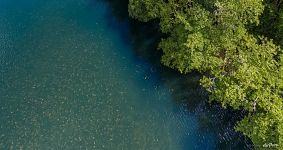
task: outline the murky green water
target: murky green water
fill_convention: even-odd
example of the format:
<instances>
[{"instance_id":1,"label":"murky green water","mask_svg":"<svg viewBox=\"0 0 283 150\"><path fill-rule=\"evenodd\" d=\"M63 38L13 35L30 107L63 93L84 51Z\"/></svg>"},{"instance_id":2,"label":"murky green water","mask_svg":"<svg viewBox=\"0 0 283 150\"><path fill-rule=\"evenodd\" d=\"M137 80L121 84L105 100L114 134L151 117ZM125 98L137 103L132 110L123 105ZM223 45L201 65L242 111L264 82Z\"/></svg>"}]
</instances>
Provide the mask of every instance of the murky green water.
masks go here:
<instances>
[{"instance_id":1,"label":"murky green water","mask_svg":"<svg viewBox=\"0 0 283 150\"><path fill-rule=\"evenodd\" d=\"M212 111L212 116L206 116L206 113L199 114L195 112L191 112L187 106L176 102L177 95L171 85L178 84L180 79L176 77L169 79L160 79L160 70L134 53L131 40L120 38L128 34L127 21L123 22L117 21L111 12L110 7L104 1L88 0L0 0L0 97L0 149L54 149L58 150L65 149L127 149L131 150L138 149L148 150L153 149L167 150L182 149L213 149L217 147L218 133L214 131L214 127L200 127L200 121L214 120ZM121 25L121 30L112 26ZM200 98L191 97L192 100Z\"/></svg>"}]
</instances>

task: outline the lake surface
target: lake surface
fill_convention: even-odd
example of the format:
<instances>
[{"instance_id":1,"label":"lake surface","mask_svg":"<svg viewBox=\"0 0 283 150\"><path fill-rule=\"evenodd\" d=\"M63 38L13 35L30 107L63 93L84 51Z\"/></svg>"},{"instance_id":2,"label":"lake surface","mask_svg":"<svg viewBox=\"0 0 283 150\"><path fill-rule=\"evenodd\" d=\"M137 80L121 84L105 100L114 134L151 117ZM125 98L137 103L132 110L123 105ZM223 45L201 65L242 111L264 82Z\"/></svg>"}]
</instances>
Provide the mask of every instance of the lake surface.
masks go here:
<instances>
[{"instance_id":1,"label":"lake surface","mask_svg":"<svg viewBox=\"0 0 283 150\"><path fill-rule=\"evenodd\" d=\"M183 76L153 63L139 52L147 47L148 40L142 38L138 40L131 36L131 26L128 19L118 19L113 7L118 2L97 0L0 0L0 138L0 149L59 149L81 149L132 150L136 149L143 150L157 149L164 150L195 149L216 149L247 148L244 138L232 131L233 125L225 115L224 111L216 106L208 106L204 103L206 97L198 86L196 75Z\"/></svg>"}]
</instances>

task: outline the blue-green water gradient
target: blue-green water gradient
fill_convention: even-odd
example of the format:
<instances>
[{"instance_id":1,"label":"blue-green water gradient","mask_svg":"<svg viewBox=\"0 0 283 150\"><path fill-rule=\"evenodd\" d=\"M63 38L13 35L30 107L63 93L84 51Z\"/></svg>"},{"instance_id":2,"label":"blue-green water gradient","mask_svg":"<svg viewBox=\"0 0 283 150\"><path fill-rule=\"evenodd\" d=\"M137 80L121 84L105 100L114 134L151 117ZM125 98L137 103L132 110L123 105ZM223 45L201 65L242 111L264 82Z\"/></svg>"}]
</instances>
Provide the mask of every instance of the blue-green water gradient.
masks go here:
<instances>
[{"instance_id":1,"label":"blue-green water gradient","mask_svg":"<svg viewBox=\"0 0 283 150\"><path fill-rule=\"evenodd\" d=\"M0 0L0 145L0 149L54 149L58 150L65 149L83 149L132 150L136 149L143 150L211 149L215 149L217 143L216 138L217 134L210 129L200 132L199 121L199 115L189 112L188 108L181 104L176 102L172 95L173 90L160 79L157 69L147 61L142 59L135 54L130 40L120 38L128 34L127 22L120 22L112 16L110 6L103 1L89 0ZM113 28L113 24L119 26L124 29Z\"/></svg>"}]
</instances>

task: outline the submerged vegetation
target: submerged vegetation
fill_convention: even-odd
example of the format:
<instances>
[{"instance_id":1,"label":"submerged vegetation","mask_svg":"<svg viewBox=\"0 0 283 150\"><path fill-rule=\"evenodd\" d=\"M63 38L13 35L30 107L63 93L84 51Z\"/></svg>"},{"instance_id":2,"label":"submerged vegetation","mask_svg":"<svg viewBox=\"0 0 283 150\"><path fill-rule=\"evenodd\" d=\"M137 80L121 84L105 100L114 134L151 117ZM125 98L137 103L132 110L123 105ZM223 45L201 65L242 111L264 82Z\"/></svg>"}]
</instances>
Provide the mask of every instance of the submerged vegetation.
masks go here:
<instances>
[{"instance_id":1,"label":"submerged vegetation","mask_svg":"<svg viewBox=\"0 0 283 150\"><path fill-rule=\"evenodd\" d=\"M165 36L159 44L159 48L163 50L162 62L164 65L177 70L185 74L195 70L203 74L200 84L210 93L210 101L216 101L222 104L223 108L229 106L235 109L240 109L246 111L247 115L234 128L250 138L256 148L260 149L270 145L279 149L283 149L283 55L281 47L283 46L283 0L204 0L129 0L129 12L130 16L141 21L159 20L160 24L160 29Z\"/></svg>"}]
</instances>

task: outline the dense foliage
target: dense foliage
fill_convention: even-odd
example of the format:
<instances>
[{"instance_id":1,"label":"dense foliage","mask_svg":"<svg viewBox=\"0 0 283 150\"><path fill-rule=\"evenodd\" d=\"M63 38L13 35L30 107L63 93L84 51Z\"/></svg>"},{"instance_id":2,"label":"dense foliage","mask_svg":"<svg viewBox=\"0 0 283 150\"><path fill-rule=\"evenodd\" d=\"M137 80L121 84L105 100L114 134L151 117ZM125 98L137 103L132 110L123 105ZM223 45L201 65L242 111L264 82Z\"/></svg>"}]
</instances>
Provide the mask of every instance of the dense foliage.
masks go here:
<instances>
[{"instance_id":1,"label":"dense foliage","mask_svg":"<svg viewBox=\"0 0 283 150\"><path fill-rule=\"evenodd\" d=\"M159 43L159 48L163 50L162 63L183 73L190 73L193 69L203 73L203 77L200 82L202 86L210 92L210 100L219 102L225 107L230 106L236 109L242 109L248 112L248 115L234 128L250 138L254 144L255 148L262 149L264 144L272 143L275 148L283 149L283 55L280 46L283 46L283 0L189 0L130 0L129 5L129 15L144 22L154 19L159 20L161 31L167 36Z\"/></svg>"}]
</instances>

